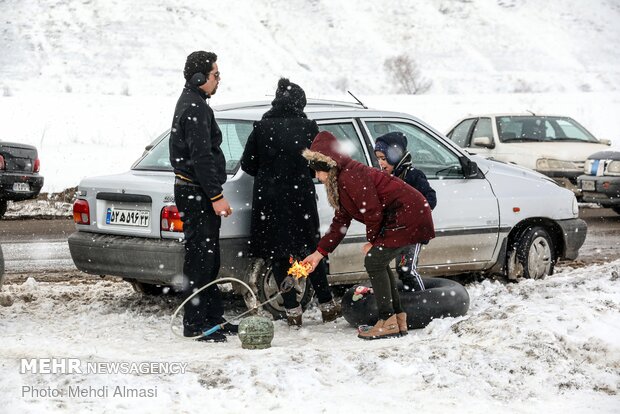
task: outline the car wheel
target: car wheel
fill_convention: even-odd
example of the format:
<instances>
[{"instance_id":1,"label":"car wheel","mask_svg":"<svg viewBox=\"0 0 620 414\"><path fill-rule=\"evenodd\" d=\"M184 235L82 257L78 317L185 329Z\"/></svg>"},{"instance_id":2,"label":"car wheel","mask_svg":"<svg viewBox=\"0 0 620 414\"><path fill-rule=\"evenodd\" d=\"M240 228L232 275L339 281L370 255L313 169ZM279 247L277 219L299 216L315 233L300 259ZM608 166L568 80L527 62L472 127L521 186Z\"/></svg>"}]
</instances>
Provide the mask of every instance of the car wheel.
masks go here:
<instances>
[{"instance_id":1,"label":"car wheel","mask_svg":"<svg viewBox=\"0 0 620 414\"><path fill-rule=\"evenodd\" d=\"M3 217L6 212L7 208L7 204L8 204L7 200L0 200L0 219Z\"/></svg>"},{"instance_id":2,"label":"car wheel","mask_svg":"<svg viewBox=\"0 0 620 414\"><path fill-rule=\"evenodd\" d=\"M552 274L555 262L553 241L548 233L544 228L537 226L533 226L526 229L513 244L513 248L509 255L508 264L508 274L510 278L516 278L521 277L525 278L540 279Z\"/></svg>"},{"instance_id":3,"label":"car wheel","mask_svg":"<svg viewBox=\"0 0 620 414\"><path fill-rule=\"evenodd\" d=\"M620 206L612 206L611 208L615 213L620 214Z\"/></svg>"},{"instance_id":4,"label":"car wheel","mask_svg":"<svg viewBox=\"0 0 620 414\"><path fill-rule=\"evenodd\" d=\"M151 284L141 282L133 281L129 281L136 292L144 294L144 295L153 296L171 295L177 293L171 286Z\"/></svg>"},{"instance_id":5,"label":"car wheel","mask_svg":"<svg viewBox=\"0 0 620 414\"><path fill-rule=\"evenodd\" d=\"M263 269L258 274L256 281L258 299L260 303L264 302L272 298L277 294L279 290L271 269L270 265L265 265ZM309 279L306 278L301 281L297 280L293 289L297 292L297 300L305 311L312 298L314 293ZM274 319L281 319L286 317L283 298L279 294L278 297L270 302L261 307L273 315Z\"/></svg>"}]
</instances>

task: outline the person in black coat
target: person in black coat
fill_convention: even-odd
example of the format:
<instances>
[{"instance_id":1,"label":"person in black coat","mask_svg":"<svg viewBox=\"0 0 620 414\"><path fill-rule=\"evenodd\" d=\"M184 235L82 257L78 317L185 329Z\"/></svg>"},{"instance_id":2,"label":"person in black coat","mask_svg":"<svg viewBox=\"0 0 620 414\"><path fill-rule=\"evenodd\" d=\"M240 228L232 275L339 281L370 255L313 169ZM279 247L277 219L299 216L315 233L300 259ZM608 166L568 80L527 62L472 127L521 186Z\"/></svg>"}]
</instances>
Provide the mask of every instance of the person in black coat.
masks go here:
<instances>
[{"instance_id":1,"label":"person in black coat","mask_svg":"<svg viewBox=\"0 0 620 414\"><path fill-rule=\"evenodd\" d=\"M420 192L426 199L432 211L437 203L436 192L430 185L424 172L414 167L412 161L412 156L407 150L407 138L402 132L391 132L381 136L376 139L375 148L375 154L378 158L381 169L401 179ZM406 253L402 255L397 267L397 272L404 285L405 290L425 290L423 279L419 274L417 270L418 260L421 248L421 244L426 244L427 242L414 244Z\"/></svg>"},{"instance_id":2,"label":"person in black coat","mask_svg":"<svg viewBox=\"0 0 620 414\"><path fill-rule=\"evenodd\" d=\"M222 187L226 180L225 158L221 149L222 135L211 109L206 100L216 92L220 78L216 56L213 52L195 51L188 56L184 67L185 86L177 102L171 129L169 145L170 159L175 175L174 196L181 217L185 239L185 253L183 271L186 282L184 294L188 296L198 289L216 279L220 268L220 254L219 235L222 216L227 217L232 214L232 209L222 193ZM226 325L219 331L207 336L201 336L204 331L223 322L223 307L219 289L215 283L197 295L197 299L189 301L184 307L184 336L198 338L203 341L227 341L222 332L237 333L237 325Z\"/></svg>"},{"instance_id":3,"label":"person in black coat","mask_svg":"<svg viewBox=\"0 0 620 414\"><path fill-rule=\"evenodd\" d=\"M260 121L255 122L240 162L242 170L255 177L254 181L251 226L250 254L271 262L275 279L279 287L287 275L290 257L301 259L314 251L320 238L318 214L313 179L314 174L301 154L303 149L309 147L319 131L316 122L308 119L304 112L306 97L302 88L283 77L279 80L272 108L265 113ZM324 262L309 276L317 295L324 322L336 319L340 313L339 305L334 302L327 282L326 267ZM301 326L302 309L297 300L295 290L282 293L289 325Z\"/></svg>"}]
</instances>

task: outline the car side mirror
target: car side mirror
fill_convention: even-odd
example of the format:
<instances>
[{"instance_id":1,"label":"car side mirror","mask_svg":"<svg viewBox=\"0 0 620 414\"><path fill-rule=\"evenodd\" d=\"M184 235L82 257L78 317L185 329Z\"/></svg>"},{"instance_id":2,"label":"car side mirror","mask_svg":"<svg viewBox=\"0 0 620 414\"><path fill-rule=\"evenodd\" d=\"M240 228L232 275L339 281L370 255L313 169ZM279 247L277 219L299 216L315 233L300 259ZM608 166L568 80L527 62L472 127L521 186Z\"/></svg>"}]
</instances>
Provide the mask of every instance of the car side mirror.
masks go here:
<instances>
[{"instance_id":1,"label":"car side mirror","mask_svg":"<svg viewBox=\"0 0 620 414\"><path fill-rule=\"evenodd\" d=\"M611 146L611 140L605 139L599 139L599 142L602 144L606 145Z\"/></svg>"},{"instance_id":2,"label":"car side mirror","mask_svg":"<svg viewBox=\"0 0 620 414\"><path fill-rule=\"evenodd\" d=\"M472 139L472 146L479 147L483 147L487 148L492 149L495 147L494 141L489 137L484 136L486 137L477 137Z\"/></svg>"},{"instance_id":3,"label":"car side mirror","mask_svg":"<svg viewBox=\"0 0 620 414\"><path fill-rule=\"evenodd\" d=\"M477 164L473 161L466 157L462 157L461 156L460 161L465 178L477 178L479 175L479 170Z\"/></svg>"}]
</instances>

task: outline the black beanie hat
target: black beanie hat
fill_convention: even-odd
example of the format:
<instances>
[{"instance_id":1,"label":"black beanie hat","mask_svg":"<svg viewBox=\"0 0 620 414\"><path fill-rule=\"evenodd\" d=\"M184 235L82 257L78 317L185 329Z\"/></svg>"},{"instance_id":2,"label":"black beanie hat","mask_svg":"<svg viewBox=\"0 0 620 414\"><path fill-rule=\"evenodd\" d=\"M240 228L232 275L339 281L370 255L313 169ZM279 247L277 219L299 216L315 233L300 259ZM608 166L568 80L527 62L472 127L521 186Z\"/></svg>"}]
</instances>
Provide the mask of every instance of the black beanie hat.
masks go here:
<instances>
[{"instance_id":1,"label":"black beanie hat","mask_svg":"<svg viewBox=\"0 0 620 414\"><path fill-rule=\"evenodd\" d=\"M272 102L273 107L278 106L292 108L302 112L305 107L307 102L304 90L298 85L289 81L287 78L281 78L278 83L275 98Z\"/></svg>"},{"instance_id":2,"label":"black beanie hat","mask_svg":"<svg viewBox=\"0 0 620 414\"><path fill-rule=\"evenodd\" d=\"M206 76L210 73L213 67L213 63L217 61L217 56L215 53L203 51L196 51L188 55L186 61L184 69L184 77L188 82L194 74L198 73L202 73Z\"/></svg>"}]
</instances>

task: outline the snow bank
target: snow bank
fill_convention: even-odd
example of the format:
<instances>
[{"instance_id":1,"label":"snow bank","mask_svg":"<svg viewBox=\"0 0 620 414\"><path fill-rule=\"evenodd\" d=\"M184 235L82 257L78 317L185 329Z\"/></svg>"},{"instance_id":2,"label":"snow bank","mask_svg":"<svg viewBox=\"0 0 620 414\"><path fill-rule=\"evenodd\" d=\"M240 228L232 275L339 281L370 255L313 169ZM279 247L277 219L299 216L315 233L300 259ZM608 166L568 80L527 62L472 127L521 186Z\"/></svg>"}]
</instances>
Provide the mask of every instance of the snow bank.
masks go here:
<instances>
[{"instance_id":1,"label":"snow bank","mask_svg":"<svg viewBox=\"0 0 620 414\"><path fill-rule=\"evenodd\" d=\"M146 145L170 127L176 97L134 97L65 94L0 97L0 114L11 122L0 122L0 138L6 141L15 141L34 145L38 148L41 161L41 174L45 177L44 192L58 192L77 185L82 178L89 176L118 173L128 170L132 164L142 153ZM539 112L572 116L598 137L613 140L615 147L620 147L620 118L616 116L620 111L620 93L576 93L572 94L438 95L409 95L359 96L366 106L409 113L422 119L444 134L457 120L468 115L495 112L524 112L528 110ZM213 105L252 100L267 100L271 98L252 95L231 95L216 96L210 101ZM343 95L322 95L307 91L309 97L332 98L351 102L351 98Z\"/></svg>"},{"instance_id":2,"label":"snow bank","mask_svg":"<svg viewBox=\"0 0 620 414\"><path fill-rule=\"evenodd\" d=\"M30 279L22 285L7 285L0 295L12 297L14 304L0 308L3 337L0 358L4 372L0 379L5 412L99 411L182 412L342 412L373 413L377 412L474 413L494 411L520 413L617 412L620 359L620 260L607 264L575 269L564 267L546 280L524 280L512 285L489 280L466 285L472 300L469 314L463 317L438 320L404 338L365 342L356 338L355 330L342 319L332 324L321 324L319 311L315 306L306 313L302 330L290 330L283 321L275 322L275 338L270 349L258 351L243 350L234 336L225 344L189 343L173 336L167 327L174 306L162 299L142 298L127 285L109 280L91 280L60 283L43 283ZM85 361L158 361L188 363L187 373L174 375L94 374L19 374L20 358L73 357ZM21 395L23 386L65 388L76 385L98 387L121 385L158 391L156 397L35 398Z\"/></svg>"}]
</instances>

